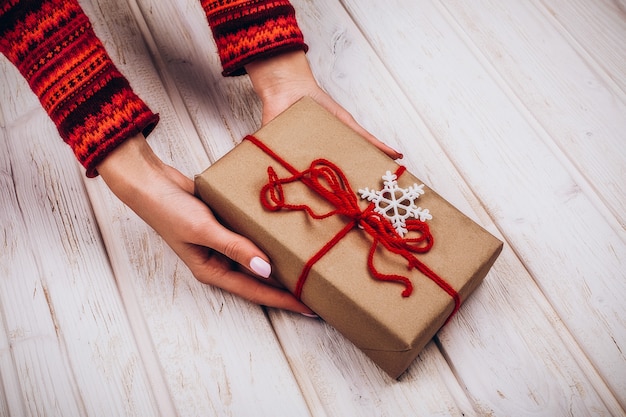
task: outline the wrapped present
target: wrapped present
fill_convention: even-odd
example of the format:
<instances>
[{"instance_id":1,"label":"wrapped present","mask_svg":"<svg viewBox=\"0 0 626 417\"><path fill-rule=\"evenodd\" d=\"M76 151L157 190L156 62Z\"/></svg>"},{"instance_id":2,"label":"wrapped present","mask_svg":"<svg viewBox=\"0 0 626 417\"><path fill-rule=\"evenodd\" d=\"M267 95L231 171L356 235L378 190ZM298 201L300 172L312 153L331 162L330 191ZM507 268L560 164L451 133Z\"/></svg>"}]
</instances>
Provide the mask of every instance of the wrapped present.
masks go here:
<instances>
[{"instance_id":1,"label":"wrapped present","mask_svg":"<svg viewBox=\"0 0 626 417\"><path fill-rule=\"evenodd\" d=\"M404 372L426 344L456 311L483 279L502 249L502 243L381 152L310 99L305 98L295 104L196 177L196 192L230 228L251 239L270 257L275 278L327 322L343 334L392 377L396 378Z\"/></svg>"}]
</instances>

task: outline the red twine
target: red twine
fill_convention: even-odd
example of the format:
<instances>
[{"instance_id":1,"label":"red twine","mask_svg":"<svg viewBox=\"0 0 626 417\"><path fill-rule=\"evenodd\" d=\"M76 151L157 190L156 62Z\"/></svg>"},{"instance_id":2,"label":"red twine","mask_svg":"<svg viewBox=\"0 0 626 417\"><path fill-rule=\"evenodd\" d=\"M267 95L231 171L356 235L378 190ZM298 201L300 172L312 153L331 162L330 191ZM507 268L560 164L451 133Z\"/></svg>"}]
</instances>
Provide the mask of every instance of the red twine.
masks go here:
<instances>
[{"instance_id":1,"label":"red twine","mask_svg":"<svg viewBox=\"0 0 626 417\"><path fill-rule=\"evenodd\" d=\"M337 215L341 215L349 219L348 223L305 264L296 285L294 295L300 300L304 284L313 265L319 260L350 231L356 226L360 227L372 237L373 241L368 255L367 262L370 272L377 280L398 282L406 286L401 296L408 297L413 292L413 285L407 277L396 274L384 274L378 271L374 264L374 255L379 244L389 251L405 258L409 270L415 268L434 282L454 299L455 306L448 320L456 313L461 303L460 297L456 290L413 255L427 252L433 247L433 237L426 223L417 219L407 219L406 224L409 234L404 238L398 235L391 222L374 212L374 203L370 204L363 212L359 207L357 197L340 168L326 159L315 159L307 170L299 171L254 136L249 135L244 138L254 144L288 170L291 176L286 178L279 178L272 166L268 167L268 183L261 189L261 203L267 210L278 211L283 209L304 211L313 219L322 219ZM303 204L298 205L286 203L283 185L300 181L335 207L326 213L316 213L310 206ZM399 177L407 169L401 165L395 173Z\"/></svg>"}]
</instances>

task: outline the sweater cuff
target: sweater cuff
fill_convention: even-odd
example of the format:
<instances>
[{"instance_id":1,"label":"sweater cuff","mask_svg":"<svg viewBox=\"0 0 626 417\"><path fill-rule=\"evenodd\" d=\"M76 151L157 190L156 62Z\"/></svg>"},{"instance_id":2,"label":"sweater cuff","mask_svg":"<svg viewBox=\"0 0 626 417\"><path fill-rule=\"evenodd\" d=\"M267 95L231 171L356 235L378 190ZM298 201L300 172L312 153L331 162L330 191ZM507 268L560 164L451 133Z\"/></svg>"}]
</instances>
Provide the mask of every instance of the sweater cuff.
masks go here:
<instances>
[{"instance_id":1,"label":"sweater cuff","mask_svg":"<svg viewBox=\"0 0 626 417\"><path fill-rule=\"evenodd\" d=\"M89 21L76 0L48 0L41 2L14 1L0 11L0 49L17 68L25 78L56 126L62 138L72 149L77 158L86 169L86 175L91 178L97 175L96 166L118 145L126 139L141 133L148 135L157 123L159 119L132 90L127 80L117 69L94 32Z\"/></svg>"},{"instance_id":2,"label":"sweater cuff","mask_svg":"<svg viewBox=\"0 0 626 417\"><path fill-rule=\"evenodd\" d=\"M145 138L150 134L159 121L159 115L152 112L136 94L128 87L119 89L102 101L94 100L84 106L93 106L93 112L88 109L83 120L79 123L73 124L69 122L59 126L59 131L64 139L72 148L76 157L86 170L86 175L91 178L98 175L96 168L108 155L114 149L128 138L142 134Z\"/></svg>"},{"instance_id":3,"label":"sweater cuff","mask_svg":"<svg viewBox=\"0 0 626 417\"><path fill-rule=\"evenodd\" d=\"M245 74L245 65L256 60L266 58L289 51L302 50L308 50L296 20L295 11L289 1L283 0L276 1L268 0L201 0L202 6L205 12L215 40L222 65L224 76L232 76Z\"/></svg>"}]
</instances>

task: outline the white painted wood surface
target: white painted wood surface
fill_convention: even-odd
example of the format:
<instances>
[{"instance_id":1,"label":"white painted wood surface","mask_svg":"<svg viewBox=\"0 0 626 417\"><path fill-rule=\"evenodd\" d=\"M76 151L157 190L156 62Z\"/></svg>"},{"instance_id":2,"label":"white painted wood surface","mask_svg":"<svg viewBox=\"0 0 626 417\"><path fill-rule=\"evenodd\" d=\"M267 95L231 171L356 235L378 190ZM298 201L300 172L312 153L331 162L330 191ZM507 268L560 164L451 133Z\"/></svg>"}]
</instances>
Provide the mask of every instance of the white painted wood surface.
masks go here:
<instances>
[{"instance_id":1,"label":"white painted wood surface","mask_svg":"<svg viewBox=\"0 0 626 417\"><path fill-rule=\"evenodd\" d=\"M0 244L0 415L27 415L437 416L624 416L626 407L626 232L626 169L626 17L623 3L546 0L527 2L406 1L293 1L310 50L308 56L319 82L373 133L405 153L404 164L449 200L506 242L505 250L484 283L398 382L389 379L343 337L322 322L279 311L268 311L198 283L160 238L112 196L101 181L85 179L20 75L4 60L0 60ZM138 93L163 119L149 141L161 157L191 177L259 126L260 109L246 77L223 79L213 43L198 1L161 2L154 0L81 1L107 48Z\"/></svg>"}]
</instances>

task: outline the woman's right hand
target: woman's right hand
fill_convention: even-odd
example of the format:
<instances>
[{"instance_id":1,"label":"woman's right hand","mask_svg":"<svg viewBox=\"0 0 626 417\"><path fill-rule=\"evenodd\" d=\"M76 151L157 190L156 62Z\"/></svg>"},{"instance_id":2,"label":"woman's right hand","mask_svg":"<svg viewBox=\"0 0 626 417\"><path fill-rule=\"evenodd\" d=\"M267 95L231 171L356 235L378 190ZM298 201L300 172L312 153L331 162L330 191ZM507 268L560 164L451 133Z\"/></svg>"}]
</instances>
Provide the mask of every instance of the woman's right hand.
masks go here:
<instances>
[{"instance_id":1,"label":"woman's right hand","mask_svg":"<svg viewBox=\"0 0 626 417\"><path fill-rule=\"evenodd\" d=\"M200 282L218 287L258 304L292 311L314 316L313 312L285 289L277 288L275 282L270 279L271 268L267 256L249 240L227 229L217 221L207 205L193 195L194 182L174 168L165 164L155 155L143 136L139 135L125 141L108 155L97 167L99 173L113 192L159 234L189 268L193 274ZM248 271L242 272L232 261L241 265Z\"/></svg>"}]
</instances>

